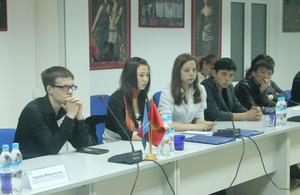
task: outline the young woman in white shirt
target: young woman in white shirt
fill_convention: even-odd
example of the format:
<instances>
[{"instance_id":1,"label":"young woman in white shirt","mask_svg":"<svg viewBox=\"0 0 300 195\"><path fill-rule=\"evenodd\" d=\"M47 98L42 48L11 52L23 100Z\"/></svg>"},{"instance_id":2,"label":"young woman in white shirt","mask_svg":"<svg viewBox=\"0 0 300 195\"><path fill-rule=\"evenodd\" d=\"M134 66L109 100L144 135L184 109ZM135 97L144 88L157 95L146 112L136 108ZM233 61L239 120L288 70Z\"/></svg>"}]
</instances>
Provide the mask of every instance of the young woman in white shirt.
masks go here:
<instances>
[{"instance_id":1,"label":"young woman in white shirt","mask_svg":"<svg viewBox=\"0 0 300 195\"><path fill-rule=\"evenodd\" d=\"M173 123L175 130L179 131L190 130L211 130L215 123L204 120L204 110L207 106L206 101L206 92L204 87L199 83L197 75L197 64L196 60L192 55L188 54L180 54L176 59L174 63L172 73L171 84L167 88L162 91L158 108L161 115L167 114L171 114L173 117Z\"/></svg>"}]
</instances>

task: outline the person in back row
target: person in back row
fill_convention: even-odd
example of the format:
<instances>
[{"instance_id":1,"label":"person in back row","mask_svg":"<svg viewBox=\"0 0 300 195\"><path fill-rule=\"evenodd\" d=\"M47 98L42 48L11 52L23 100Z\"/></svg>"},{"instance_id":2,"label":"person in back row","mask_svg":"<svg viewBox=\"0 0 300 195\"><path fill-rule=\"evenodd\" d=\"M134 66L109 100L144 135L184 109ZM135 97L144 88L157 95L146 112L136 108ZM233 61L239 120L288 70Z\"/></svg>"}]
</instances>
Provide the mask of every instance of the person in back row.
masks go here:
<instances>
[{"instance_id":1,"label":"person in back row","mask_svg":"<svg viewBox=\"0 0 300 195\"><path fill-rule=\"evenodd\" d=\"M41 74L46 96L34 100L27 104L21 113L18 123L14 142L18 142L24 159L32 158L52 154L57 154L68 140L74 148L78 148L97 144L97 143L89 129L85 123L82 113L82 100L72 94L78 88L74 83L74 77L72 73L64 67L55 66L45 70Z\"/></svg>"},{"instance_id":2,"label":"person in back row","mask_svg":"<svg viewBox=\"0 0 300 195\"><path fill-rule=\"evenodd\" d=\"M239 100L243 106L249 109L253 106L268 107L275 107L277 101L277 97L283 96L287 99L287 94L281 90L271 78L274 72L274 65L275 67L274 60L269 56L264 54L260 54L252 61L250 69L247 71L246 76L243 80L239 81L235 88L235 92Z\"/></svg>"},{"instance_id":3,"label":"person in back row","mask_svg":"<svg viewBox=\"0 0 300 195\"><path fill-rule=\"evenodd\" d=\"M206 56L205 56L202 58L200 60L198 64L198 79L200 83L205 79L211 76L212 68L213 70L214 65L218 58L216 55L211 54Z\"/></svg>"},{"instance_id":4,"label":"person in back row","mask_svg":"<svg viewBox=\"0 0 300 195\"><path fill-rule=\"evenodd\" d=\"M204 120L204 110L206 107L206 92L203 86L199 83L197 75L197 64L196 60L192 55L188 54L180 54L175 60L173 67L172 73L171 84L167 88L162 91L159 103L158 109L161 115L167 114L171 114L173 117L173 121L174 129L178 131L189 130L211 130L215 123L209 122Z\"/></svg>"},{"instance_id":5,"label":"person in back row","mask_svg":"<svg viewBox=\"0 0 300 195\"><path fill-rule=\"evenodd\" d=\"M138 57L134 57L127 60L123 68L120 79L120 88L113 93L110 97L108 105L109 108L106 117L106 128L104 132L104 142L110 142L120 140L120 139L125 140L141 140L141 138L137 136L137 132L139 129L143 120L144 107L145 103L148 99L148 93L150 86L151 79L150 78L150 68L146 60Z\"/></svg>"},{"instance_id":6,"label":"person in back row","mask_svg":"<svg viewBox=\"0 0 300 195\"><path fill-rule=\"evenodd\" d=\"M205 87L207 94L207 108L204 113L205 115L205 120L209 120L213 121L217 120L220 121L243 120L249 120L253 121L256 120L260 120L262 114L260 108L254 106L249 110L242 106L238 99L236 98L233 87L231 83L234 77L236 70L236 66L234 62L229 58L221 58L216 62L212 73L212 77L205 79L202 83Z\"/></svg>"}]
</instances>

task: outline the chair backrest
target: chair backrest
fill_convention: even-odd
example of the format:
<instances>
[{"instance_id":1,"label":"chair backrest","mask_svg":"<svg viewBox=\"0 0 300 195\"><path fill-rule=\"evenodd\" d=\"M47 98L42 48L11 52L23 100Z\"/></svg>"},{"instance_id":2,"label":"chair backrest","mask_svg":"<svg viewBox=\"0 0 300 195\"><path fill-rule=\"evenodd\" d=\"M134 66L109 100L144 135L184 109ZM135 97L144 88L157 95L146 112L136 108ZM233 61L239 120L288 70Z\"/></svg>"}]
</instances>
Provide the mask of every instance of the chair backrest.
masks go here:
<instances>
[{"instance_id":1,"label":"chair backrest","mask_svg":"<svg viewBox=\"0 0 300 195\"><path fill-rule=\"evenodd\" d=\"M157 108L158 108L159 102L160 101L161 91L156 92L153 96L153 99L155 103Z\"/></svg>"},{"instance_id":2,"label":"chair backrest","mask_svg":"<svg viewBox=\"0 0 300 195\"><path fill-rule=\"evenodd\" d=\"M98 128L104 128L105 120L105 115L93 115L86 118L85 119L85 123L90 127L88 128L92 131L90 133L92 134L94 141L98 144L100 144L104 141L102 140L101 139L101 133L100 131L99 133L100 129L97 133L97 125L102 125Z\"/></svg>"},{"instance_id":3,"label":"chair backrest","mask_svg":"<svg viewBox=\"0 0 300 195\"><path fill-rule=\"evenodd\" d=\"M287 94L287 98L288 97L286 101L289 101L292 97L292 95L291 90L285 90L283 91Z\"/></svg>"},{"instance_id":4,"label":"chair backrest","mask_svg":"<svg viewBox=\"0 0 300 195\"><path fill-rule=\"evenodd\" d=\"M0 128L0 150L2 150L2 145L4 144L8 144L10 148L11 151L12 145L12 144L14 140L16 129L12 128Z\"/></svg>"},{"instance_id":5,"label":"chair backrest","mask_svg":"<svg viewBox=\"0 0 300 195\"><path fill-rule=\"evenodd\" d=\"M107 111L107 106L110 96L108 95L94 95L90 97L90 110L91 116L100 115L106 115ZM96 134L98 139L98 143L100 144L103 143L103 135L105 127L105 123L104 121L96 124Z\"/></svg>"}]
</instances>

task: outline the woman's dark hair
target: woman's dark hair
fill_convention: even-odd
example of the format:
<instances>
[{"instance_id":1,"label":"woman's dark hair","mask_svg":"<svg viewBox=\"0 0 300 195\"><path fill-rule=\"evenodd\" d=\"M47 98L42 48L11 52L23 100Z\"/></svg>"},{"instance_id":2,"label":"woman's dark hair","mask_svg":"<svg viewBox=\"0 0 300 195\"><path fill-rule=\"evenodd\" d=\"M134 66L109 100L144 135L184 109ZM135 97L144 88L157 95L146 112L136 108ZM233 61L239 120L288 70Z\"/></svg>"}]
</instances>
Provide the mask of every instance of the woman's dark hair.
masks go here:
<instances>
[{"instance_id":1,"label":"woman's dark hair","mask_svg":"<svg viewBox=\"0 0 300 195\"><path fill-rule=\"evenodd\" d=\"M218 60L217 60L214 66L214 69L217 73L220 70L235 71L236 71L236 65L232 59L228 58L222 58Z\"/></svg>"},{"instance_id":2,"label":"woman's dark hair","mask_svg":"<svg viewBox=\"0 0 300 195\"><path fill-rule=\"evenodd\" d=\"M132 118L135 118L135 114L132 102L133 94L137 92L138 90L137 75L137 71L138 67L142 65L146 65L150 72L150 68L147 61L141 58L137 57L135 57L128 59L125 63L121 74L120 81L120 88L122 92L125 97L128 108ZM138 100L138 106L140 113L139 113L141 117L143 117L144 105L146 101L148 98L148 92L150 87L151 79L150 74L149 76L149 80L144 90L139 91Z\"/></svg>"},{"instance_id":3,"label":"woman's dark hair","mask_svg":"<svg viewBox=\"0 0 300 195\"><path fill-rule=\"evenodd\" d=\"M218 58L217 56L213 54L208 54L210 55L205 56L199 60L198 65L198 72L200 72L203 68L204 63L209 64L211 64L213 67Z\"/></svg>"},{"instance_id":4,"label":"woman's dark hair","mask_svg":"<svg viewBox=\"0 0 300 195\"><path fill-rule=\"evenodd\" d=\"M185 63L189 61L194 61L196 65L197 63L197 62L195 58L191 55L186 53L179 55L175 60L173 67L172 73L171 84L171 93L174 100L175 105L181 105L183 100L186 104L187 102L187 100L185 95L182 91L181 71L182 67ZM199 85L198 76L196 76L196 78L194 82L193 83L193 88L195 92L194 91L193 97L194 103L198 103L201 101Z\"/></svg>"},{"instance_id":5,"label":"woman's dark hair","mask_svg":"<svg viewBox=\"0 0 300 195\"><path fill-rule=\"evenodd\" d=\"M259 67L263 67L267 69L272 71L272 73L274 73L274 69L275 63L272 57L268 55L264 54L261 54L256 57L255 57L251 63L251 67L247 70L246 74L246 78L248 78L252 76L252 72L256 71Z\"/></svg>"}]
</instances>

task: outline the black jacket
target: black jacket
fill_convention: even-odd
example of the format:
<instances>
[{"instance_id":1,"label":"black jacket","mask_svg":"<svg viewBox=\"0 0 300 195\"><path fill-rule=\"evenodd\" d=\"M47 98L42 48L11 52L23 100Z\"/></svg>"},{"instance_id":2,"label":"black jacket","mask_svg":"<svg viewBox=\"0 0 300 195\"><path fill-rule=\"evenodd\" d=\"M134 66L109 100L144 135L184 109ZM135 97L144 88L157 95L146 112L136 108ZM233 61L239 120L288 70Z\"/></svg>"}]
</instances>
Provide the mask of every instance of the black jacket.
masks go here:
<instances>
[{"instance_id":1,"label":"black jacket","mask_svg":"<svg viewBox=\"0 0 300 195\"><path fill-rule=\"evenodd\" d=\"M291 97L292 95L291 100L294 102L289 102L289 104L287 105L292 106L299 105L300 103L300 70L295 76L293 80L292 88L291 93Z\"/></svg>"},{"instance_id":2,"label":"black jacket","mask_svg":"<svg viewBox=\"0 0 300 195\"><path fill-rule=\"evenodd\" d=\"M132 134L133 132L127 127L126 120L126 113L125 104L122 91L120 90L116 90L110 97L108 105L110 109L110 110L107 111L106 120L106 128L120 135L123 140L128 140L128 137L129 136L130 140L132 138ZM113 114L115 115L118 121L118 123L116 120L113 116ZM135 123L137 129L138 125L137 121L136 120ZM126 133L128 134L127 137Z\"/></svg>"},{"instance_id":3,"label":"black jacket","mask_svg":"<svg viewBox=\"0 0 300 195\"><path fill-rule=\"evenodd\" d=\"M65 114L65 111L62 107L56 117L48 96L45 96L34 100L27 104L21 113L18 123L14 142L18 142L24 159L32 158L52 154L57 154L65 143L68 141L71 143L74 148L78 148L96 144L92 137L91 132L90 134L89 129L83 120L72 119L66 116L64 118L61 122L61 126L58 126L57 121L60 121Z\"/></svg>"},{"instance_id":4,"label":"black jacket","mask_svg":"<svg viewBox=\"0 0 300 195\"><path fill-rule=\"evenodd\" d=\"M233 118L233 113L242 113L247 111L247 109L241 105L237 98L236 98L232 84L227 88L225 88L220 92L215 82L213 77L209 77L211 78L205 79L202 83L206 89L207 95L207 108L204 113L205 117L205 120L214 121L216 120L221 121L231 121Z\"/></svg>"},{"instance_id":5,"label":"black jacket","mask_svg":"<svg viewBox=\"0 0 300 195\"><path fill-rule=\"evenodd\" d=\"M235 92L237 97L243 106L249 109L253 106L268 107L275 107L277 101L277 97L283 96L287 99L287 94L280 89L276 84L276 83L272 81L270 82L270 86L262 93L260 92L259 87L259 83L256 82L253 77L249 77L251 78L246 78L238 82L238 83L235 87ZM271 94L274 96L274 100L269 100L267 96Z\"/></svg>"}]
</instances>

